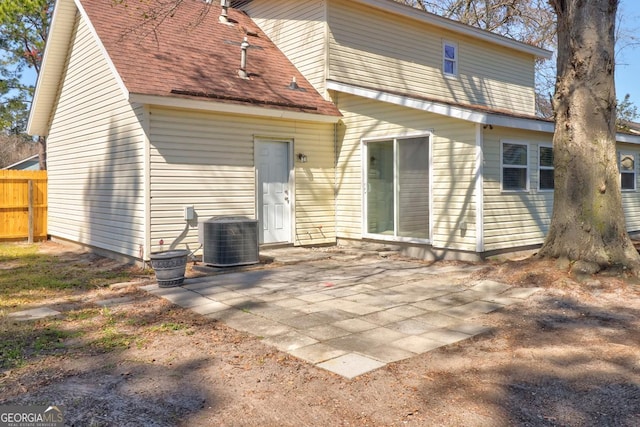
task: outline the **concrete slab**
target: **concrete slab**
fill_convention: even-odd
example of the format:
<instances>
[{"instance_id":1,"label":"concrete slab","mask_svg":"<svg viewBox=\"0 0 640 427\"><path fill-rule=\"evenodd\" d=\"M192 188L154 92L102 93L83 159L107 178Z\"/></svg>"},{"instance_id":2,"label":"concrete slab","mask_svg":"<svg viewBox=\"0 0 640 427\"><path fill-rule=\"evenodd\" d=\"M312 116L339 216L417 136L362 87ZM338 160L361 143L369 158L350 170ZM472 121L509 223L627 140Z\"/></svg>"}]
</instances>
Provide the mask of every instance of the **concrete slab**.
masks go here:
<instances>
[{"instance_id":1,"label":"concrete slab","mask_svg":"<svg viewBox=\"0 0 640 427\"><path fill-rule=\"evenodd\" d=\"M538 292L544 288L536 287L530 288L516 287L518 288L513 288L504 292L499 296L504 297L515 298L522 299L526 299Z\"/></svg>"},{"instance_id":2,"label":"concrete slab","mask_svg":"<svg viewBox=\"0 0 640 427\"><path fill-rule=\"evenodd\" d=\"M321 343L317 343L307 346L298 348L291 351L291 354L302 359L314 364L326 361L326 360L333 359L346 354L346 352L342 350L336 349L328 345Z\"/></svg>"},{"instance_id":3,"label":"concrete slab","mask_svg":"<svg viewBox=\"0 0 640 427\"><path fill-rule=\"evenodd\" d=\"M267 344L272 345L282 351L290 352L296 349L318 343L318 341L308 336L295 331L291 331L280 335L271 336L262 340Z\"/></svg>"},{"instance_id":4,"label":"concrete slab","mask_svg":"<svg viewBox=\"0 0 640 427\"><path fill-rule=\"evenodd\" d=\"M344 330L351 332L360 332L376 328L379 325L357 318L348 319L332 323L333 326L338 327Z\"/></svg>"},{"instance_id":5,"label":"concrete slab","mask_svg":"<svg viewBox=\"0 0 640 427\"><path fill-rule=\"evenodd\" d=\"M445 328L444 328L425 333L425 334L420 335L420 337L440 342L444 344L450 344L467 339L471 337L471 335Z\"/></svg>"},{"instance_id":6,"label":"concrete slab","mask_svg":"<svg viewBox=\"0 0 640 427\"><path fill-rule=\"evenodd\" d=\"M480 301L476 301L462 305L445 310L440 311L441 314L462 319L470 319L496 310L505 306L494 302Z\"/></svg>"},{"instance_id":7,"label":"concrete slab","mask_svg":"<svg viewBox=\"0 0 640 427\"><path fill-rule=\"evenodd\" d=\"M507 284L495 281L487 280L481 280L469 288L476 291L486 292L490 292L497 295L511 288L511 286Z\"/></svg>"},{"instance_id":8,"label":"concrete slab","mask_svg":"<svg viewBox=\"0 0 640 427\"><path fill-rule=\"evenodd\" d=\"M49 317L60 316L62 313L47 307L40 307L38 308L30 309L11 313L7 316L11 319L17 321L22 321L37 320Z\"/></svg>"},{"instance_id":9,"label":"concrete slab","mask_svg":"<svg viewBox=\"0 0 640 427\"><path fill-rule=\"evenodd\" d=\"M225 310L229 309L228 305L215 301L208 300L210 301L200 305L192 307L191 310L201 315L205 315Z\"/></svg>"},{"instance_id":10,"label":"concrete slab","mask_svg":"<svg viewBox=\"0 0 640 427\"><path fill-rule=\"evenodd\" d=\"M316 366L350 379L379 368L385 366L385 363L379 361L371 358L352 353L349 353L318 364Z\"/></svg>"},{"instance_id":11,"label":"concrete slab","mask_svg":"<svg viewBox=\"0 0 640 427\"><path fill-rule=\"evenodd\" d=\"M312 250L300 248L273 249L277 259L290 257L291 265L264 269L228 272L217 269L206 269L211 276L187 279L182 287L159 288L156 283L139 287L207 317L218 320L235 329L263 338L263 342L344 377L351 378L393 362L427 352L439 347L493 331L479 322L471 319L501 307L520 302L537 292L540 288L512 288L498 281L470 279L470 274L482 266L472 265L426 265L405 259L380 259L376 252L356 251L357 263L344 261L346 255L335 256L338 252L327 250L332 258L316 257ZM321 263L306 261L324 259Z\"/></svg>"},{"instance_id":12,"label":"concrete slab","mask_svg":"<svg viewBox=\"0 0 640 427\"><path fill-rule=\"evenodd\" d=\"M345 336L351 334L351 332L341 328L331 325L319 325L321 326L312 327L306 330L305 334L315 339L320 341L324 341Z\"/></svg>"},{"instance_id":13,"label":"concrete slab","mask_svg":"<svg viewBox=\"0 0 640 427\"><path fill-rule=\"evenodd\" d=\"M413 353L414 355L424 353L445 345L441 342L436 340L425 337L417 336L409 336L392 342L391 345Z\"/></svg>"},{"instance_id":14,"label":"concrete slab","mask_svg":"<svg viewBox=\"0 0 640 427\"><path fill-rule=\"evenodd\" d=\"M363 355L385 363L391 363L410 358L415 356L416 353L397 347L386 344L375 347L370 347Z\"/></svg>"}]
</instances>

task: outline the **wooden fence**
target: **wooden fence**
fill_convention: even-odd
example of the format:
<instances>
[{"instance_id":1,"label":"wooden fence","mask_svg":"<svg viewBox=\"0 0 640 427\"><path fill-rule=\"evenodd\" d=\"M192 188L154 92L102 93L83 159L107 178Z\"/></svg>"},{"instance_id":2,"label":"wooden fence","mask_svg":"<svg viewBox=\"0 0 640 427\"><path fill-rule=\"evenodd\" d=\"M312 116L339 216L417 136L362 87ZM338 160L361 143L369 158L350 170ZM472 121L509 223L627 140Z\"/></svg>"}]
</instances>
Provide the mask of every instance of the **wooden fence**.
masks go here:
<instances>
[{"instance_id":1,"label":"wooden fence","mask_svg":"<svg viewBox=\"0 0 640 427\"><path fill-rule=\"evenodd\" d=\"M37 240L45 240L47 236L47 171L0 170L0 240L17 240L26 239L30 242Z\"/></svg>"}]
</instances>

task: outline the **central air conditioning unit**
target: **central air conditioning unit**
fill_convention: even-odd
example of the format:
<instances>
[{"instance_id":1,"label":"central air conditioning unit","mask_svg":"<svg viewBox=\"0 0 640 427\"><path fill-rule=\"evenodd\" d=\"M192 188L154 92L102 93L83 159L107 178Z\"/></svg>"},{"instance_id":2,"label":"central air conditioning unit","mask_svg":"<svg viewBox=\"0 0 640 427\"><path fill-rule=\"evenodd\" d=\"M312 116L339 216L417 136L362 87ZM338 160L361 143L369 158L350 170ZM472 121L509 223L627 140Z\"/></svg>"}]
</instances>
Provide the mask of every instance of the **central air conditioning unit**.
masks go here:
<instances>
[{"instance_id":1,"label":"central air conditioning unit","mask_svg":"<svg viewBox=\"0 0 640 427\"><path fill-rule=\"evenodd\" d=\"M218 267L225 267L254 264L259 263L258 221L245 217L215 217L199 223L199 240L203 247L203 263Z\"/></svg>"}]
</instances>

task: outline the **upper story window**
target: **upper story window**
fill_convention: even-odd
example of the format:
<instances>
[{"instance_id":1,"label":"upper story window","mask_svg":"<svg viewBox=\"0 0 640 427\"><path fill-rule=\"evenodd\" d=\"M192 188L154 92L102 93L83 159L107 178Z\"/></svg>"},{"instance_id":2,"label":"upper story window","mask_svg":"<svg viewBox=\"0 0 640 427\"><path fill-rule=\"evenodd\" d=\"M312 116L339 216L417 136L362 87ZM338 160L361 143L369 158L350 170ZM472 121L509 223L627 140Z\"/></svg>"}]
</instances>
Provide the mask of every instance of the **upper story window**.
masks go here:
<instances>
[{"instance_id":1,"label":"upper story window","mask_svg":"<svg viewBox=\"0 0 640 427\"><path fill-rule=\"evenodd\" d=\"M554 177L553 154L553 150L552 146L540 145L539 150L538 162L539 164L539 179L538 188L542 191L549 191L554 189Z\"/></svg>"},{"instance_id":2,"label":"upper story window","mask_svg":"<svg viewBox=\"0 0 640 427\"><path fill-rule=\"evenodd\" d=\"M443 44L443 72L445 76L456 77L458 76L458 48L457 44L452 42L444 41Z\"/></svg>"},{"instance_id":3,"label":"upper story window","mask_svg":"<svg viewBox=\"0 0 640 427\"><path fill-rule=\"evenodd\" d=\"M528 156L528 143L502 142L501 158L502 168L501 166L502 186L502 191L529 191Z\"/></svg>"},{"instance_id":4,"label":"upper story window","mask_svg":"<svg viewBox=\"0 0 640 427\"><path fill-rule=\"evenodd\" d=\"M620 152L618 153L619 161L619 165L621 185L621 190L629 190L631 191L636 190L636 175L635 158L635 154L631 153Z\"/></svg>"}]
</instances>

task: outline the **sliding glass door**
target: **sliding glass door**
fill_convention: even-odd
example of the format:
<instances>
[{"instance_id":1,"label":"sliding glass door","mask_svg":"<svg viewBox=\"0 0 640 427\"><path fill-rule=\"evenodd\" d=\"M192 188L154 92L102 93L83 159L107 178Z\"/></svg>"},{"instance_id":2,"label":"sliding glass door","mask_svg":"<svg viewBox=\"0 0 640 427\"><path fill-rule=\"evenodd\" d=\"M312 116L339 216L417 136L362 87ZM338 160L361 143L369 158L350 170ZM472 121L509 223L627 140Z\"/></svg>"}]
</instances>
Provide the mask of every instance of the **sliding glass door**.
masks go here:
<instances>
[{"instance_id":1,"label":"sliding glass door","mask_svg":"<svg viewBox=\"0 0 640 427\"><path fill-rule=\"evenodd\" d=\"M429 240L429 136L410 138L398 138L365 142L364 150L366 155L365 175L366 179L365 192L365 234L375 237L399 240Z\"/></svg>"}]
</instances>

